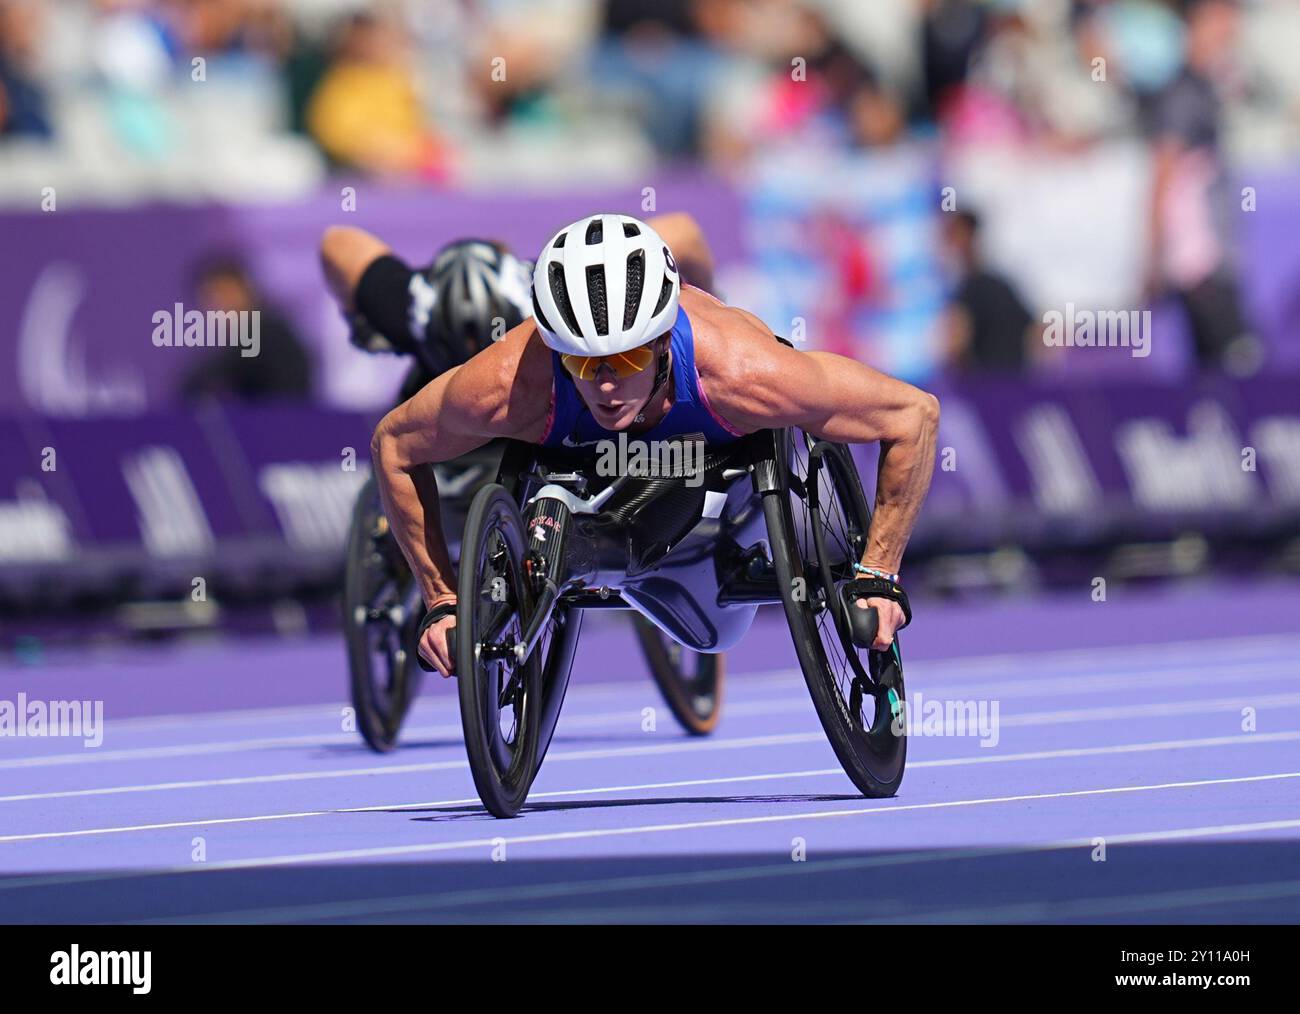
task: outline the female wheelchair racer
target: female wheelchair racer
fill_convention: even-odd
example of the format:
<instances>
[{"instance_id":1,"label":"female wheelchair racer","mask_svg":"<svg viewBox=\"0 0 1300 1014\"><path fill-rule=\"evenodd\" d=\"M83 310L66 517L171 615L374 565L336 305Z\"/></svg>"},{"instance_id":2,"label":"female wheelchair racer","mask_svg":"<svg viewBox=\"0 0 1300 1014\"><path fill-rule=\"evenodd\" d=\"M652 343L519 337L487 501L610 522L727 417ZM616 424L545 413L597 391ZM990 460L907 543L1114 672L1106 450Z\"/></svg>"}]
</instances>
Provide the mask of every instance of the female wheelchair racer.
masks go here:
<instances>
[{"instance_id":1,"label":"female wheelchair racer","mask_svg":"<svg viewBox=\"0 0 1300 1014\"><path fill-rule=\"evenodd\" d=\"M903 767L902 672L894 634L911 616L895 571L929 484L938 418L936 399L842 356L793 350L752 315L682 285L671 250L647 223L613 213L585 218L563 229L544 247L534 271L532 319L395 410L377 427L371 449L387 513L429 608L417 636L422 662L458 678L462 720L476 786L489 811L501 817L518 812L549 744L567 680L583 610L628 605L687 649L723 650L744 632L761 602L782 602L817 712L843 766L860 790L873 796L895 792ZM495 437L519 441L519 460L471 502L457 567L441 539L437 492L418 478L425 464L452 459ZM565 460L617 439L690 442L708 450L700 474L610 477L609 467ZM852 461L841 441L881 444L876 517L873 521Z\"/></svg>"},{"instance_id":2,"label":"female wheelchair racer","mask_svg":"<svg viewBox=\"0 0 1300 1014\"><path fill-rule=\"evenodd\" d=\"M497 334L519 323L528 314L529 265L491 241L468 239L446 245L427 268L414 270L395 257L383 243L361 230L330 229L322 244L322 265L349 322L351 342L363 351L396 353L413 359L397 399L400 404L432 379L477 352ZM391 533L372 476L357 495L347 541L343 606L351 699L359 731L370 748L384 753L396 748L402 726L423 680L413 641L422 611L418 589ZM672 713L687 733L709 734L719 721L724 656L685 651L646 619L636 615L634 627L648 666ZM444 531L458 534L474 491L494 477L502 460L503 442L496 442L431 469L442 496Z\"/></svg>"},{"instance_id":3,"label":"female wheelchair racer","mask_svg":"<svg viewBox=\"0 0 1300 1014\"><path fill-rule=\"evenodd\" d=\"M734 645L747 631L759 604L781 602L817 714L839 761L864 796L892 796L901 782L906 756L902 660L896 637L888 650L874 651L876 610L854 608L854 566L865 546L871 516L855 464L845 445L821 440L795 429L760 431L705 457L700 476L595 479L589 463L513 440L496 481L479 489L469 507L461 545L455 627L447 633L457 672L462 721L473 780L484 806L498 818L517 815L544 758L563 702L585 609L630 608L688 651L717 652ZM894 588L906 611L906 595Z\"/></svg>"}]
</instances>

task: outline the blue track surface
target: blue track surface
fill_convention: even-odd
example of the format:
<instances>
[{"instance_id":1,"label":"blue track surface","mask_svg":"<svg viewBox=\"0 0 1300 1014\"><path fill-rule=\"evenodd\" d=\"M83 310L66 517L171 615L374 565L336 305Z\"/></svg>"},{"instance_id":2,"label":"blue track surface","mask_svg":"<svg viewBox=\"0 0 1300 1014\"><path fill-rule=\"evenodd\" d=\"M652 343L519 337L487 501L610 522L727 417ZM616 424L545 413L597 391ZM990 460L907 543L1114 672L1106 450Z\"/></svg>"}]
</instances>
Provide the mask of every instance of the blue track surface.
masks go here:
<instances>
[{"instance_id":1,"label":"blue track surface","mask_svg":"<svg viewBox=\"0 0 1300 1014\"><path fill-rule=\"evenodd\" d=\"M867 800L855 795L821 733L781 624L766 616L752 634L776 668L732 666L721 729L707 740L681 735L647 677L602 683L601 663L582 655L552 749L521 818L498 822L481 810L468 775L453 688L433 685L414 711L399 752L377 757L341 726L339 703L113 718L98 750L67 739L0 739L0 921L890 921L1299 921L1300 910L1300 634L1284 633L908 662L908 691L931 701L961 700L998 708L997 743L983 746L979 735L912 736L903 788L893 800ZM341 644L317 644L321 683L344 686ZM638 665L629 633L619 664ZM23 689L37 694L42 678L28 673ZM207 648L207 662L234 656Z\"/></svg>"}]
</instances>

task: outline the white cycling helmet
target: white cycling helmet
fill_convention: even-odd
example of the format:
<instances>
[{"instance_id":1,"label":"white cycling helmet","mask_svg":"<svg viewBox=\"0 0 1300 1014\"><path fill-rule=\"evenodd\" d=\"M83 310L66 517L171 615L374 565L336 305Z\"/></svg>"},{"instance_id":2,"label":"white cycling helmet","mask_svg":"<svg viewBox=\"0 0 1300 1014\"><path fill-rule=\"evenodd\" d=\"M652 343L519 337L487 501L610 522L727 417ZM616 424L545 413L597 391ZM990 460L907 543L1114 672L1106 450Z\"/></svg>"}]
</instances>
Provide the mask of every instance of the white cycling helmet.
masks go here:
<instances>
[{"instance_id":1,"label":"white cycling helmet","mask_svg":"<svg viewBox=\"0 0 1300 1014\"><path fill-rule=\"evenodd\" d=\"M532 296L535 320L546 344L561 354L596 356L616 354L644 345L672 329L677 316L681 283L675 260L659 235L647 224L627 215L607 214L584 218L559 231L542 249L534 267Z\"/></svg>"}]
</instances>

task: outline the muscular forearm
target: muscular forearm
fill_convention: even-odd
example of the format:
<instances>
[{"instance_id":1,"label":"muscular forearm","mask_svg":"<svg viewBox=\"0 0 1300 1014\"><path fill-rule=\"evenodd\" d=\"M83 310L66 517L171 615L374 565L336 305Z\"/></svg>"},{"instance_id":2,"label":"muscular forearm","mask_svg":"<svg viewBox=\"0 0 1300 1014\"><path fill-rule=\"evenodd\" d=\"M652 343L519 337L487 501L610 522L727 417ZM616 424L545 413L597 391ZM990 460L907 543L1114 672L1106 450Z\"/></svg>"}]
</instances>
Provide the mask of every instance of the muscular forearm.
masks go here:
<instances>
[{"instance_id":1,"label":"muscular forearm","mask_svg":"<svg viewBox=\"0 0 1300 1014\"><path fill-rule=\"evenodd\" d=\"M817 366L812 372L800 372L800 379L814 385L801 393L812 410L801 425L825 439L855 443L878 442L881 447L872 522L862 563L891 573L898 572L905 548L930 485L934 466L940 403L933 395L852 361L818 351L806 354Z\"/></svg>"},{"instance_id":2,"label":"muscular forearm","mask_svg":"<svg viewBox=\"0 0 1300 1014\"><path fill-rule=\"evenodd\" d=\"M431 465L398 467L381 441L377 441L373 454L377 483L389 525L417 582L427 606L455 592L455 574L441 526L440 505L435 475Z\"/></svg>"},{"instance_id":3,"label":"muscular forearm","mask_svg":"<svg viewBox=\"0 0 1300 1014\"><path fill-rule=\"evenodd\" d=\"M483 443L482 438L469 438L441 432L437 414L427 408L440 400L451 374L446 375L388 414L379 424L372 439L371 452L376 480L389 524L428 605L455 592L455 573L442 529L439 496L432 464L451 459Z\"/></svg>"},{"instance_id":4,"label":"muscular forearm","mask_svg":"<svg viewBox=\"0 0 1300 1014\"><path fill-rule=\"evenodd\" d=\"M882 442L877 479L877 491L871 524L862 564L894 573L900 570L904 552L929 488L934 467L938 417L937 408L918 407L918 421L914 436L907 439Z\"/></svg>"}]
</instances>

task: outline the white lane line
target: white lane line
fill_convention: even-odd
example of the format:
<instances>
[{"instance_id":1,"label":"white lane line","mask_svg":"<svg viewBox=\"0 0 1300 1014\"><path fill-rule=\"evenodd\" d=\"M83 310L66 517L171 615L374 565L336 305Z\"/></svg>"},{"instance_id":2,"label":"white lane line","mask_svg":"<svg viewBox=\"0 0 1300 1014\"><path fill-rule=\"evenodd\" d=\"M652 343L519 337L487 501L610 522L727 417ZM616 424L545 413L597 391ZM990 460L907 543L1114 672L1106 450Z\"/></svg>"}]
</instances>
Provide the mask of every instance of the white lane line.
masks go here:
<instances>
[{"instance_id":1,"label":"white lane line","mask_svg":"<svg viewBox=\"0 0 1300 1014\"><path fill-rule=\"evenodd\" d=\"M1000 716L1000 727L1027 727L1108 720L1208 714L1221 710L1238 710L1243 707L1290 707L1300 705L1300 693L1248 695L1137 705L1119 705L1055 711L1039 711L1021 715ZM335 771L305 771L279 775L251 775L229 779L202 779L161 784L161 788L198 788L210 785L242 785L279 781L302 781L325 777L348 777L358 775L408 774L413 771L436 771L465 766L464 760L352 768ZM771 736L742 737L735 740L676 741L653 748L619 748L565 751L547 755L547 761L623 757L648 749L655 752L709 749L732 749L746 745L766 745L824 740L821 732ZM8 766L32 768L57 764L90 762L99 759L143 759L155 757L155 750L169 750L167 755L211 753L212 743L190 747L180 746L116 752L132 757L112 757L112 752L89 750L84 754L57 754L52 757L31 757L12 762ZM61 793L33 793L0 797L0 802L123 792L150 792L152 784L100 789L74 789ZM221 753L233 753L248 746L248 741L228 741ZM573 724L564 722L562 729L567 733Z\"/></svg>"},{"instance_id":2,"label":"white lane line","mask_svg":"<svg viewBox=\"0 0 1300 1014\"><path fill-rule=\"evenodd\" d=\"M1000 717L1000 727L1040 726L1104 720L1180 716L1205 713L1225 709L1288 707L1300 704L1300 693L1251 696L1247 694L1238 697L1145 704L1126 703L1094 708L1036 712Z\"/></svg>"},{"instance_id":3,"label":"white lane line","mask_svg":"<svg viewBox=\"0 0 1300 1014\"><path fill-rule=\"evenodd\" d=\"M218 725L306 720L340 720L344 709L350 707L350 702L341 698L335 703L312 703L271 707L124 717L112 719L114 727L136 732L165 731L179 727L190 729L196 725ZM657 696L657 692L647 673L645 680L625 679L585 682L580 686L571 686L566 695L566 705L603 704L606 699L625 695L643 684L647 696ZM431 711L454 711L457 706L453 683L440 681L434 684L425 683L425 689L417 699L408 718L428 719ZM801 677L795 669L764 671L755 678L748 674L743 677L746 686L787 681L793 676Z\"/></svg>"},{"instance_id":4,"label":"white lane line","mask_svg":"<svg viewBox=\"0 0 1300 1014\"><path fill-rule=\"evenodd\" d=\"M311 734L126 748L114 750L95 749L74 753L44 755L0 760L0 769L49 767L100 761L129 761L249 751L264 749L300 746L308 747L341 745L361 747L358 734L349 732L328 734ZM632 729L640 730L642 717L638 710L630 706L620 710L596 714L564 716L564 730L625 725ZM458 722L431 726L406 728L402 735L410 742L425 737L456 737L456 742L448 745L459 748L462 726Z\"/></svg>"},{"instance_id":5,"label":"white lane line","mask_svg":"<svg viewBox=\"0 0 1300 1014\"><path fill-rule=\"evenodd\" d=\"M464 798L421 802L411 802L248 816L54 832L46 832L0 836L0 843L170 829L186 827L269 821L355 813L384 812L471 805L481 806L478 796ZM530 801L552 798L727 784L844 775L839 767L809 770L708 778L537 792L529 793Z\"/></svg>"},{"instance_id":6,"label":"white lane line","mask_svg":"<svg viewBox=\"0 0 1300 1014\"><path fill-rule=\"evenodd\" d=\"M994 763L1020 762L1205 748L1259 745L1300 740L1300 731L1290 731L1101 746L929 760L913 762L912 768L932 768ZM288 812L235 817L226 817L63 831L0 835L0 843L90 836L181 828L295 819L351 813L384 812L413 809L425 809L479 804L477 796L453 799ZM844 775L841 767L668 781L547 791L530 793L530 802L543 799L742 783Z\"/></svg>"},{"instance_id":7,"label":"white lane line","mask_svg":"<svg viewBox=\"0 0 1300 1014\"><path fill-rule=\"evenodd\" d=\"M1211 638L1100 647L1057 649L1027 653L1004 653L955 658L922 660L914 664L933 666L937 671L950 669L956 675L982 668L993 670L1008 668L1023 670L1028 659L1042 666L1068 666L1093 664L1099 659L1116 658L1128 663L1138 659L1152 659L1158 662L1170 656L1182 654L1187 662L1203 662L1209 657L1222 658L1221 651L1239 658L1248 653L1264 653L1279 652L1285 655L1300 655L1300 636L1292 634L1267 634L1228 638Z\"/></svg>"},{"instance_id":8,"label":"white lane line","mask_svg":"<svg viewBox=\"0 0 1300 1014\"><path fill-rule=\"evenodd\" d=\"M178 789L301 781L334 778L380 776L468 768L467 759L394 765L311 771L184 781L12 795L0 797L0 802ZM687 752L742 749L826 741L823 732L778 734L730 739L684 739L652 745L616 747L571 751L547 752L546 763L605 759Z\"/></svg>"},{"instance_id":9,"label":"white lane line","mask_svg":"<svg viewBox=\"0 0 1300 1014\"><path fill-rule=\"evenodd\" d=\"M468 763L463 759L434 762L255 775L19 794L0 796L0 803L125 793L305 781L335 778L393 775L464 768ZM1002 717L999 725L1023 727L1116 719L1157 717L1208 713L1250 705L1256 709L1300 705L1300 693L1259 697L1235 697L1151 705L1123 705ZM548 753L546 763L599 759L716 749L737 749L819 742L826 737L820 732L725 739L685 739L655 746L622 747Z\"/></svg>"},{"instance_id":10,"label":"white lane line","mask_svg":"<svg viewBox=\"0 0 1300 1014\"><path fill-rule=\"evenodd\" d=\"M0 760L0 769L26 769L108 761L130 761L229 753L298 746L309 747L357 744L356 734L341 732L328 735L314 734L178 744L105 750L101 749ZM939 687L926 690L933 701L955 696L964 700L979 697L1049 696L1115 688L1143 689L1141 676L1131 682L1111 675L1061 681L1041 693L1033 688L1023 696L1014 686L1001 692L996 685ZM1136 715L1197 713L1186 711L1159 711L1174 705L1159 702L1148 704L1127 704L1108 709L1071 709L1065 712L1045 712L1002 718L1003 725L1028 725L1046 722L1037 716L1056 714L1085 716L1083 720L1115 717L1118 709ZM639 728L640 717L633 708L607 712L562 716L565 733L579 729L626 725ZM811 711L810 703L802 694L770 701L738 702L728 710L727 714L755 716ZM1288 704L1300 700L1300 694L1180 702L1194 710L1204 705L1225 706L1224 701L1241 705ZM407 729L403 734L409 742L424 737L458 737L462 731L458 723ZM1216 682L1222 677L1199 671L1159 678L1166 683L1182 686L1203 682ZM1238 667L1237 675L1293 676L1292 669L1275 670L1275 663L1268 664L1264 673L1252 673L1248 667Z\"/></svg>"},{"instance_id":11,"label":"white lane line","mask_svg":"<svg viewBox=\"0 0 1300 1014\"><path fill-rule=\"evenodd\" d=\"M301 922L491 904L504 901L519 903L650 889L695 888L725 883L797 876L819 877L834 873L998 857L1094 847L1093 837L1020 845L910 850L886 854L810 860L807 864L780 863L666 873L642 874L598 879L477 888L395 897L309 904L267 909L194 914L178 919L159 918L139 921L145 924L184 922ZM1123 835L1104 835L1108 843L1126 844L1159 836L1159 840L1173 841L1300 828L1300 819L1229 825L1207 826ZM629 910L621 905L616 911L625 916Z\"/></svg>"},{"instance_id":12,"label":"white lane line","mask_svg":"<svg viewBox=\"0 0 1300 1014\"><path fill-rule=\"evenodd\" d=\"M1268 782L1300 778L1300 771L1213 779L1205 779L1132 786L1123 786L924 803L766 815L613 828L579 830L429 843L259 857L147 870L123 870L97 873L24 877L0 881L0 892L36 886L130 879L165 874L186 874L227 870L268 868L352 860L429 854L517 845L693 831L709 828L750 826L915 811L926 811L1000 804L1102 796Z\"/></svg>"},{"instance_id":13,"label":"white lane line","mask_svg":"<svg viewBox=\"0 0 1300 1014\"><path fill-rule=\"evenodd\" d=\"M1117 662L1129 667L1137 660L1149 657L1159 664L1157 671L1199 663L1210 646L1217 652L1231 652L1239 663L1268 662L1269 658L1251 659L1246 655L1283 653L1272 661L1285 662L1290 654L1300 664L1300 637L1285 635L1254 635L1246 637L1192 641L1156 642L1122 648L1062 649L1036 652L980 655L957 659L922 659L908 663L909 672L924 680L949 675L966 679L983 671L996 672L1010 668L1021 672L1032 670L1032 679L1047 672L1084 665ZM114 726L135 732L207 724L337 718L347 703L341 700L337 703L321 703L114 718ZM639 684L634 680L603 680L570 687L568 703L583 703L587 697L598 698L618 695ZM746 690L803 678L795 667L770 670L757 670L738 675ZM436 693L422 695L415 707L418 712L455 704L450 697L440 701ZM1151 665L1123 672L1150 673ZM648 676L643 685L654 694Z\"/></svg>"}]
</instances>

